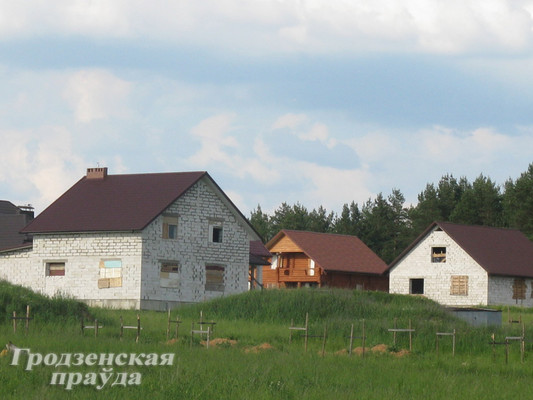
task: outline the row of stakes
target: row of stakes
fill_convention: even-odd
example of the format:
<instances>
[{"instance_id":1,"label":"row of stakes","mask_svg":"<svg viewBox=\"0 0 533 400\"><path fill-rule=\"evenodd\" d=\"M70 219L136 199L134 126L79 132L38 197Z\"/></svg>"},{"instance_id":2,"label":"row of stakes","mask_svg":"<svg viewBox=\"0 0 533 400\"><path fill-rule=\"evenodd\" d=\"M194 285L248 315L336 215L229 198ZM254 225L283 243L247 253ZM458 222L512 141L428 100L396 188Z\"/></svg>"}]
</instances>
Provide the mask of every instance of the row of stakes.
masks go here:
<instances>
[{"instance_id":1,"label":"row of stakes","mask_svg":"<svg viewBox=\"0 0 533 400\"><path fill-rule=\"evenodd\" d=\"M509 349L511 342L520 342L521 361L524 362L525 350L525 326L520 314L519 320L515 321L508 318L509 323L520 323L522 326L522 336L506 336L503 342L496 342L494 333L489 343L493 348L495 354L495 346L502 345L506 346L505 358L507 363L509 359ZM322 338L322 355L324 355L327 337L327 329L326 325L322 335L309 335L309 314L306 312L305 325L300 327L294 325L293 319L289 328L289 345L292 341L293 330L303 332L304 342L304 349L307 353L309 338ZM200 313L200 321L192 322L191 331L191 339L190 343L192 347L194 335L206 336L206 347L208 348L209 344L216 322L210 321L204 321L202 310ZM365 357L366 343L365 319L362 319L362 336L354 336L354 324L351 324L349 340L349 354L352 355L353 342L357 339L362 340L362 356ZM397 328L397 319L395 318L394 327L387 330L393 334L393 344L396 348L397 338L397 334L406 332L409 336L409 351L412 351L412 336L415 331L412 327L410 319L408 328ZM30 320L34 318L30 316L30 306L27 304L25 316L17 316L16 311L13 311L12 319L13 323L13 332L17 333L17 322L21 320L25 322L25 333L28 333ZM140 316L137 315L137 325L124 325L122 315L120 318L120 339L122 340L125 329L129 329L136 330L136 342L138 342L142 331ZM436 332L436 348L437 356L439 353L439 338L448 336L452 338L452 355L455 356L456 342L456 331L454 328L453 332ZM171 319L171 311L168 309L168 314L166 336L168 341L170 335L171 325L175 323L175 337L178 338L179 331L179 327L182 322L178 317L174 320ZM81 320L81 332L84 334L85 329L93 329L96 337L99 330L104 327L98 324L98 320L94 319L94 325L86 325L83 317Z\"/></svg>"}]
</instances>

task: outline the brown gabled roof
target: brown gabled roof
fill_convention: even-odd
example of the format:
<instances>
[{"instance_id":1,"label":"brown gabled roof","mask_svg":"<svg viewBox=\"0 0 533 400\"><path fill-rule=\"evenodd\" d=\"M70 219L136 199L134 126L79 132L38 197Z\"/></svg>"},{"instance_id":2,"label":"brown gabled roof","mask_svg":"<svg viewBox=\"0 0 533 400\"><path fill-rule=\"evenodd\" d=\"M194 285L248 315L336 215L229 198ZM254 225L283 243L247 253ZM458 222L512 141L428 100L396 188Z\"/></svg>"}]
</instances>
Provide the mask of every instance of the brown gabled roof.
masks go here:
<instances>
[{"instance_id":1,"label":"brown gabled roof","mask_svg":"<svg viewBox=\"0 0 533 400\"><path fill-rule=\"evenodd\" d=\"M205 172L181 172L173 173L107 175L102 179L91 179L84 177L47 208L22 230L23 233L78 232L99 231L127 231L142 230L176 200L204 176L210 176Z\"/></svg>"},{"instance_id":2,"label":"brown gabled roof","mask_svg":"<svg viewBox=\"0 0 533 400\"><path fill-rule=\"evenodd\" d=\"M358 238L355 236L310 232L306 231L282 230L272 239L265 246L270 249L275 243L285 235L289 238L310 258L327 271L334 271L371 274L383 274L387 269L387 264L380 258Z\"/></svg>"},{"instance_id":3,"label":"brown gabled roof","mask_svg":"<svg viewBox=\"0 0 533 400\"><path fill-rule=\"evenodd\" d=\"M255 240L250 242L249 255L249 261L250 265L271 265L271 263L265 259L271 257L271 253L268 250L260 240Z\"/></svg>"},{"instance_id":4,"label":"brown gabled roof","mask_svg":"<svg viewBox=\"0 0 533 400\"><path fill-rule=\"evenodd\" d=\"M393 267L413 248L426 236L436 228L442 229L490 275L524 277L533 277L533 243L520 230L470 225L463 225L445 222L434 222L405 250L390 264L389 268Z\"/></svg>"}]
</instances>

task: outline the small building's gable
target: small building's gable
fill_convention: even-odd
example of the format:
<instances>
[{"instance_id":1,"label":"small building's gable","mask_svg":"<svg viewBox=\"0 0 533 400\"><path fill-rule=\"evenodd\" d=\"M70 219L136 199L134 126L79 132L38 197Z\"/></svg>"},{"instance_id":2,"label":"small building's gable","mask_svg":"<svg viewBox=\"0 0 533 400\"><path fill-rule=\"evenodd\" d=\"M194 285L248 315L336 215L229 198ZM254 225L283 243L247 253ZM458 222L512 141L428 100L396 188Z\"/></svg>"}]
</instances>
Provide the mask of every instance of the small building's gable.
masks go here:
<instances>
[{"instance_id":1,"label":"small building's gable","mask_svg":"<svg viewBox=\"0 0 533 400\"><path fill-rule=\"evenodd\" d=\"M470 226L445 223L434 223L401 254L390 266L390 293L423 295L445 305L456 306L496 305L510 304L533 305L533 263L528 256L533 255L533 245L520 231L478 226Z\"/></svg>"},{"instance_id":2,"label":"small building's gable","mask_svg":"<svg viewBox=\"0 0 533 400\"><path fill-rule=\"evenodd\" d=\"M430 232L414 247L397 262L390 272L389 281L389 292L399 294L406 294L423 295L442 304L458 306L464 305L487 304L486 289L488 277L487 273L451 238L444 231L435 229Z\"/></svg>"}]
</instances>

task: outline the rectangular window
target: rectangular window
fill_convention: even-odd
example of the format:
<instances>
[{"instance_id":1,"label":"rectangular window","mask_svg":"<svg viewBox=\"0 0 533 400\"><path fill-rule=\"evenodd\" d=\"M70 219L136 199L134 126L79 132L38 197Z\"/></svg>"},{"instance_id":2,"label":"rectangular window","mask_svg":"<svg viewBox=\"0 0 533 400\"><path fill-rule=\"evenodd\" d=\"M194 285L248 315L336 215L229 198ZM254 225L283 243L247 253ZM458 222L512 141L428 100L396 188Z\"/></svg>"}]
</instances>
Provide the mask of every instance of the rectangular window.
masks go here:
<instances>
[{"instance_id":1,"label":"rectangular window","mask_svg":"<svg viewBox=\"0 0 533 400\"><path fill-rule=\"evenodd\" d=\"M206 276L205 291L218 291L222 292L225 290L224 279L224 267L215 265L206 265Z\"/></svg>"},{"instance_id":2,"label":"rectangular window","mask_svg":"<svg viewBox=\"0 0 533 400\"><path fill-rule=\"evenodd\" d=\"M64 276L65 274L65 262L50 262L46 263L46 276Z\"/></svg>"},{"instance_id":3,"label":"rectangular window","mask_svg":"<svg viewBox=\"0 0 533 400\"><path fill-rule=\"evenodd\" d=\"M424 279L410 279L410 294L424 294Z\"/></svg>"},{"instance_id":4,"label":"rectangular window","mask_svg":"<svg viewBox=\"0 0 533 400\"><path fill-rule=\"evenodd\" d=\"M223 229L222 222L217 221L213 221L209 223L209 241L215 243L222 243L223 241Z\"/></svg>"},{"instance_id":5,"label":"rectangular window","mask_svg":"<svg viewBox=\"0 0 533 400\"><path fill-rule=\"evenodd\" d=\"M521 278L515 278L514 281L512 288L513 290L513 296L512 298L516 300L521 300L526 298L526 292L527 288L526 286L525 279Z\"/></svg>"},{"instance_id":6,"label":"rectangular window","mask_svg":"<svg viewBox=\"0 0 533 400\"><path fill-rule=\"evenodd\" d=\"M162 238L165 239L177 239L178 217L174 216L163 216L163 225Z\"/></svg>"},{"instance_id":7,"label":"rectangular window","mask_svg":"<svg viewBox=\"0 0 533 400\"><path fill-rule=\"evenodd\" d=\"M432 247L431 250L431 262L434 263L445 263L446 261L446 247Z\"/></svg>"},{"instance_id":8,"label":"rectangular window","mask_svg":"<svg viewBox=\"0 0 533 400\"><path fill-rule=\"evenodd\" d=\"M109 259L107 260L101 260L99 264L99 272L98 288L102 289L103 288L122 287L122 264L121 260L115 259Z\"/></svg>"},{"instance_id":9,"label":"rectangular window","mask_svg":"<svg viewBox=\"0 0 533 400\"><path fill-rule=\"evenodd\" d=\"M175 262L162 262L160 269L160 286L167 288L179 288L179 271L180 273L179 265Z\"/></svg>"},{"instance_id":10,"label":"rectangular window","mask_svg":"<svg viewBox=\"0 0 533 400\"><path fill-rule=\"evenodd\" d=\"M450 295L467 296L468 294L468 276L452 276L451 278L451 282Z\"/></svg>"}]
</instances>

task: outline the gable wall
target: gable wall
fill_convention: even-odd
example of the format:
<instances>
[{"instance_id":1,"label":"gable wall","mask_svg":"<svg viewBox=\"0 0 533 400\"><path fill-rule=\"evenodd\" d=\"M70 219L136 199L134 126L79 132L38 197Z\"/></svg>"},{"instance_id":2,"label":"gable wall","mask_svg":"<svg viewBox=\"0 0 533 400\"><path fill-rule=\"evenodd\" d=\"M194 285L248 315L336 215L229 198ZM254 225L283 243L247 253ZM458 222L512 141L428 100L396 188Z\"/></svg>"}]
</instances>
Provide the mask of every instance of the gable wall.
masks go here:
<instances>
[{"instance_id":1,"label":"gable wall","mask_svg":"<svg viewBox=\"0 0 533 400\"><path fill-rule=\"evenodd\" d=\"M302 252L302 251L289 237L285 236L283 236L280 240L273 245L269 250L272 253L297 252Z\"/></svg>"},{"instance_id":2,"label":"gable wall","mask_svg":"<svg viewBox=\"0 0 533 400\"><path fill-rule=\"evenodd\" d=\"M443 231L433 231L416 246L390 271L389 293L409 294L410 288L410 279L424 279L424 295L444 305L457 306L487 305L488 275L478 264ZM468 295L454 295L450 294L452 276L468 276ZM446 263L431 263L431 247L447 247Z\"/></svg>"},{"instance_id":3,"label":"gable wall","mask_svg":"<svg viewBox=\"0 0 533 400\"><path fill-rule=\"evenodd\" d=\"M42 234L34 235L33 250L24 252L16 252L0 255L0 276L12 283L24 285L49 296L61 293L84 301L92 305L99 305L124 308L138 308L139 303L140 283L141 237L139 233L79 233L77 234ZM122 283L120 287L106 288L99 289L98 282L100 275L100 262L104 259L113 259L120 260L122 264ZM46 276L46 262L65 262L65 276Z\"/></svg>"},{"instance_id":4,"label":"gable wall","mask_svg":"<svg viewBox=\"0 0 533 400\"><path fill-rule=\"evenodd\" d=\"M221 200L204 181L200 180L164 212L178 216L178 239L162 239L163 216L158 217L143 232L143 264L141 297L143 308L164 309L177 303L197 302L223 295L245 292L248 288L249 237L244 228ZM205 268L207 264L224 266L224 291L205 291L206 272ZM161 286L160 270L162 261L176 261L180 269L176 286L169 288ZM223 243L214 243L209 241L209 226L211 220L221 223L223 228Z\"/></svg>"}]
</instances>

